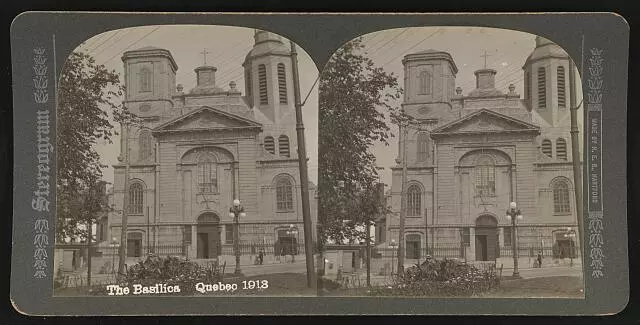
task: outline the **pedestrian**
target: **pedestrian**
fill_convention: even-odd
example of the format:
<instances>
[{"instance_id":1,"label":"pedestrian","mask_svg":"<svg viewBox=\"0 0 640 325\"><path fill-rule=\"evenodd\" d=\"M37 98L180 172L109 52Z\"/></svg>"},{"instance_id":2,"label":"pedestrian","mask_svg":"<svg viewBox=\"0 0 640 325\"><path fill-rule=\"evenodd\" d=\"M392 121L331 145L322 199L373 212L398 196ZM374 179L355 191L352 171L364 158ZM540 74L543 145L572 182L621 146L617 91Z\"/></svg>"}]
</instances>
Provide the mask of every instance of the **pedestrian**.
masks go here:
<instances>
[{"instance_id":1,"label":"pedestrian","mask_svg":"<svg viewBox=\"0 0 640 325\"><path fill-rule=\"evenodd\" d=\"M542 262L542 253L543 252L539 251L537 257L537 264L539 268L541 268Z\"/></svg>"},{"instance_id":2,"label":"pedestrian","mask_svg":"<svg viewBox=\"0 0 640 325\"><path fill-rule=\"evenodd\" d=\"M281 249L280 255L281 257L281 264L283 261L283 259L286 263L285 257L286 259L285 251L284 247L282 248Z\"/></svg>"},{"instance_id":3,"label":"pedestrian","mask_svg":"<svg viewBox=\"0 0 640 325\"><path fill-rule=\"evenodd\" d=\"M259 260L259 264L262 265L263 263L264 254L264 250L261 248L259 251L259 256L258 254Z\"/></svg>"}]
</instances>

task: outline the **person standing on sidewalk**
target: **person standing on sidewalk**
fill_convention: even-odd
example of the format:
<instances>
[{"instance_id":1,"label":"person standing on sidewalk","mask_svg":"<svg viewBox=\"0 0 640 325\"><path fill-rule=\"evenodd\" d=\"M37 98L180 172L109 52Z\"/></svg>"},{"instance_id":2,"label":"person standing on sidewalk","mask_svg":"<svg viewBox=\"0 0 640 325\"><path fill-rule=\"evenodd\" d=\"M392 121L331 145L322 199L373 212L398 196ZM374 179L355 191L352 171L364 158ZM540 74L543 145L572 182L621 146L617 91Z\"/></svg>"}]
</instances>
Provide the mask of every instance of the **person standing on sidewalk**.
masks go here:
<instances>
[{"instance_id":1,"label":"person standing on sidewalk","mask_svg":"<svg viewBox=\"0 0 640 325\"><path fill-rule=\"evenodd\" d=\"M261 265L263 264L264 254L264 250L261 248L259 251L258 257L259 259L259 264Z\"/></svg>"},{"instance_id":2,"label":"person standing on sidewalk","mask_svg":"<svg viewBox=\"0 0 640 325\"><path fill-rule=\"evenodd\" d=\"M542 251L539 251L537 255L537 264L538 268L541 268L542 264Z\"/></svg>"}]
</instances>

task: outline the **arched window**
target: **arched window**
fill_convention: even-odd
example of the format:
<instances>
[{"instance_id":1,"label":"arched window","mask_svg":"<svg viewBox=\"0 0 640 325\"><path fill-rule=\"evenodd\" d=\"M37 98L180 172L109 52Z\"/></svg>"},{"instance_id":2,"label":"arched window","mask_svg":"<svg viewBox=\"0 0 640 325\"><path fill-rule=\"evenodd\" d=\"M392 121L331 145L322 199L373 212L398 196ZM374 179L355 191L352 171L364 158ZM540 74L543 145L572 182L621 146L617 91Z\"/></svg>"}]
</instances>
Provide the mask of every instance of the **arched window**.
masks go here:
<instances>
[{"instance_id":1,"label":"arched window","mask_svg":"<svg viewBox=\"0 0 640 325\"><path fill-rule=\"evenodd\" d=\"M203 154L198 157L197 168L198 166L198 179L199 189L200 193L218 193L217 182L217 167L216 160L214 156L210 154Z\"/></svg>"},{"instance_id":2,"label":"arched window","mask_svg":"<svg viewBox=\"0 0 640 325\"><path fill-rule=\"evenodd\" d=\"M143 214L143 188L142 184L138 183L132 183L129 188L129 213L134 214Z\"/></svg>"},{"instance_id":3,"label":"arched window","mask_svg":"<svg viewBox=\"0 0 640 325\"><path fill-rule=\"evenodd\" d=\"M557 83L558 103L558 107L566 107L566 98L565 77L565 70L563 66L558 66L557 69Z\"/></svg>"},{"instance_id":4,"label":"arched window","mask_svg":"<svg viewBox=\"0 0 640 325\"><path fill-rule=\"evenodd\" d=\"M418 77L419 81L419 94L430 94L431 92L432 77L430 73L427 71L421 71Z\"/></svg>"},{"instance_id":5,"label":"arched window","mask_svg":"<svg viewBox=\"0 0 640 325\"><path fill-rule=\"evenodd\" d=\"M554 213L559 214L565 214L570 213L570 203L569 186L567 180L557 180L552 183L553 196L554 208Z\"/></svg>"},{"instance_id":6,"label":"arched window","mask_svg":"<svg viewBox=\"0 0 640 325\"><path fill-rule=\"evenodd\" d=\"M139 79L139 84L140 92L150 92L151 90L151 81L152 75L151 70L145 67L140 70Z\"/></svg>"},{"instance_id":7,"label":"arched window","mask_svg":"<svg viewBox=\"0 0 640 325\"><path fill-rule=\"evenodd\" d=\"M538 67L538 108L546 108L546 70L544 67L540 67L539 69Z\"/></svg>"},{"instance_id":8,"label":"arched window","mask_svg":"<svg viewBox=\"0 0 640 325\"><path fill-rule=\"evenodd\" d=\"M271 153L271 154L275 154L275 142L273 137L269 136L266 136L264 140L264 146L265 150Z\"/></svg>"},{"instance_id":9,"label":"arched window","mask_svg":"<svg viewBox=\"0 0 640 325\"><path fill-rule=\"evenodd\" d=\"M567 145L565 139L559 137L556 141L556 155L557 159L562 160L567 160Z\"/></svg>"},{"instance_id":10,"label":"arched window","mask_svg":"<svg viewBox=\"0 0 640 325\"><path fill-rule=\"evenodd\" d=\"M268 104L267 78L266 71L266 67L264 64L260 64L258 67L259 90L260 102L260 104Z\"/></svg>"},{"instance_id":11,"label":"arched window","mask_svg":"<svg viewBox=\"0 0 640 325\"><path fill-rule=\"evenodd\" d=\"M421 188L417 185L411 185L407 191L407 216L421 216Z\"/></svg>"},{"instance_id":12,"label":"arched window","mask_svg":"<svg viewBox=\"0 0 640 325\"><path fill-rule=\"evenodd\" d=\"M287 104L287 92L286 73L285 66L283 63L279 63L277 66L278 79L279 91L279 102L282 104Z\"/></svg>"},{"instance_id":13,"label":"arched window","mask_svg":"<svg viewBox=\"0 0 640 325\"><path fill-rule=\"evenodd\" d=\"M150 129L142 129L139 134L139 160L144 160L151 156L153 152L153 140Z\"/></svg>"},{"instance_id":14,"label":"arched window","mask_svg":"<svg viewBox=\"0 0 640 325\"><path fill-rule=\"evenodd\" d=\"M290 151L289 138L285 135L281 135L279 138L278 143L279 149L279 153L281 156L290 157Z\"/></svg>"},{"instance_id":15,"label":"arched window","mask_svg":"<svg viewBox=\"0 0 640 325\"><path fill-rule=\"evenodd\" d=\"M483 196L490 196L495 195L495 165L493 159L487 156L482 156L478 161L476 165L476 190L478 195Z\"/></svg>"},{"instance_id":16,"label":"arched window","mask_svg":"<svg viewBox=\"0 0 640 325\"><path fill-rule=\"evenodd\" d=\"M282 177L277 180L276 187L276 202L277 210L282 212L283 211L289 211L293 210L293 187L290 179L286 177Z\"/></svg>"},{"instance_id":17,"label":"arched window","mask_svg":"<svg viewBox=\"0 0 640 325\"><path fill-rule=\"evenodd\" d=\"M418 142L417 140L418 148L418 161L422 162L427 160L429 156L429 137L427 133L425 132L421 132L418 136Z\"/></svg>"},{"instance_id":18,"label":"arched window","mask_svg":"<svg viewBox=\"0 0 640 325\"><path fill-rule=\"evenodd\" d=\"M541 147L542 153L551 158L552 156L552 142L548 139L543 139Z\"/></svg>"}]
</instances>

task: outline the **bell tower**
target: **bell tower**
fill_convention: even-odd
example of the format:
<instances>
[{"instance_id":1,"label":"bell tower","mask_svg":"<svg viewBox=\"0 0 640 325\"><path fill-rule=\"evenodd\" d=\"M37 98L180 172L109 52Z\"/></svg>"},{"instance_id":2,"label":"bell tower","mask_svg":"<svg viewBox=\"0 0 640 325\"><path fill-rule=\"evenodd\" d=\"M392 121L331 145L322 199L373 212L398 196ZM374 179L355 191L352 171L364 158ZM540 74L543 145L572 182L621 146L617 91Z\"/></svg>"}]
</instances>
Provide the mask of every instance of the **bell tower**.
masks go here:
<instances>
[{"instance_id":1,"label":"bell tower","mask_svg":"<svg viewBox=\"0 0 640 325\"><path fill-rule=\"evenodd\" d=\"M124 65L124 82L126 90L124 104L128 107L131 112L136 114L141 117L159 115L162 110L170 107L171 97L176 93L175 80L178 67L169 50L149 46L134 50L125 52L121 58Z\"/></svg>"},{"instance_id":2,"label":"bell tower","mask_svg":"<svg viewBox=\"0 0 640 325\"><path fill-rule=\"evenodd\" d=\"M570 101L569 96L569 56L560 46L545 38L537 36L535 40L536 46L525 62L523 67L524 73L524 99L528 109L537 111L542 118L551 125L555 126L569 114Z\"/></svg>"},{"instance_id":3,"label":"bell tower","mask_svg":"<svg viewBox=\"0 0 640 325\"><path fill-rule=\"evenodd\" d=\"M293 148L297 148L295 129L295 110L291 53L289 41L276 34L260 30L254 30L254 46L245 58L243 63L245 79L245 90L247 102L254 110L254 117L263 124L264 138L271 137L278 143L272 153L281 155L286 151L285 157L293 157L297 156ZM287 145L279 145L286 141Z\"/></svg>"}]
</instances>

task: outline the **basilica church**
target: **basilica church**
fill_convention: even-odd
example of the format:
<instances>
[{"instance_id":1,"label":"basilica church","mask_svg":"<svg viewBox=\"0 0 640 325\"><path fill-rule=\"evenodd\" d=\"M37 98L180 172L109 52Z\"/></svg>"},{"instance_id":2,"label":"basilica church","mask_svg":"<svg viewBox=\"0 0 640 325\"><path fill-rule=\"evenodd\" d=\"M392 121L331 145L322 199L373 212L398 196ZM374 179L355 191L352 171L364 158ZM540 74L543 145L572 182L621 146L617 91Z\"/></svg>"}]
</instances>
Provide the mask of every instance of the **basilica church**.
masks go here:
<instances>
[{"instance_id":1,"label":"basilica church","mask_svg":"<svg viewBox=\"0 0 640 325\"><path fill-rule=\"evenodd\" d=\"M239 222L240 243L255 244L278 249L278 245L295 245L304 241L300 179L297 150L291 49L289 43L276 34L256 30L254 45L243 61L245 93L240 92L232 80L227 86L215 83L218 69L224 72L233 68L205 65L195 68L193 77L198 81L194 89L183 89L182 84L176 84L176 72L179 66L168 49L147 47L125 52L122 56L126 93L122 103L142 120L142 125L122 128L120 163L114 165L114 181L111 202L117 211L110 213L106 227L109 233L106 238L120 238L122 226L122 206L128 208L127 257L139 257L147 253L147 247L182 247L181 253L193 259L209 259L230 253L233 242L233 219L228 214L235 198L240 200L246 214ZM311 215L315 225L316 204L311 200ZM129 183L125 189L125 170L128 163ZM309 184L310 197L315 198L315 185ZM125 190L129 201L123 206Z\"/></svg>"},{"instance_id":2,"label":"basilica church","mask_svg":"<svg viewBox=\"0 0 640 325\"><path fill-rule=\"evenodd\" d=\"M398 165L392 167L392 182L389 197L392 212L377 222L378 243L386 247L392 238L398 241L402 186L402 148L406 146L407 178L407 212L405 232L406 259L419 259L430 246L429 253L438 254L438 248L456 247L455 254L472 261L493 261L511 247L513 229L505 214L510 202L515 202L522 213L522 219L517 220L517 241L523 255L528 248L544 249L547 255L552 250L572 248L578 243L571 235L577 225L572 166L571 146L569 107L578 104L569 102L569 56L560 46L542 37L536 37L534 50L527 58L523 58L524 96L516 93L513 84L504 90L496 88L496 70L486 68L475 71L476 88L466 93L461 87L456 87L457 66L453 58L448 52L428 50L406 55L402 62L404 66L404 110L415 119L408 129L407 138L399 137ZM578 123L582 130L582 114L579 110Z\"/></svg>"}]
</instances>

